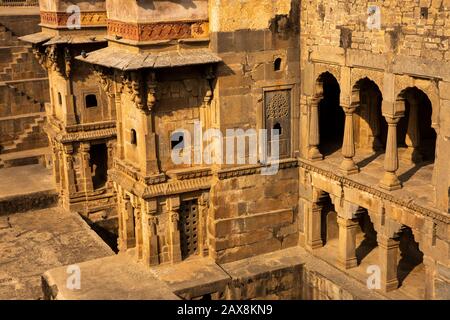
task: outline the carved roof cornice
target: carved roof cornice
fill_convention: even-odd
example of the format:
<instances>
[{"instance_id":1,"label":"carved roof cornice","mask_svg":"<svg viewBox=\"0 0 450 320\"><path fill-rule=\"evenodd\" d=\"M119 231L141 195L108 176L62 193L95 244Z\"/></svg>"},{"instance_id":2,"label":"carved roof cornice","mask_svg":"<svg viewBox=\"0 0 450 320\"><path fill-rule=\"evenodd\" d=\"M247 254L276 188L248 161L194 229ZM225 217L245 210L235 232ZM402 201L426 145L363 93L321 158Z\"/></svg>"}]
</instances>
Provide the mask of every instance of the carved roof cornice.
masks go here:
<instances>
[{"instance_id":1,"label":"carved roof cornice","mask_svg":"<svg viewBox=\"0 0 450 320\"><path fill-rule=\"evenodd\" d=\"M116 126L116 122L114 121L105 121L101 122L89 123L84 124L70 125L65 127L65 131L69 133L90 131L99 130L110 128L115 128Z\"/></svg>"},{"instance_id":2,"label":"carved roof cornice","mask_svg":"<svg viewBox=\"0 0 450 320\"><path fill-rule=\"evenodd\" d=\"M230 179L236 177L245 176L250 175L261 174L263 168L268 168L270 165L257 164L255 165L245 165L241 167L236 167L219 170L217 173L219 180ZM280 170L282 170L297 167L298 163L297 159L284 159L272 164L278 164Z\"/></svg>"},{"instance_id":3,"label":"carved roof cornice","mask_svg":"<svg viewBox=\"0 0 450 320\"><path fill-rule=\"evenodd\" d=\"M70 133L60 133L56 135L56 140L62 143L67 143L81 141L86 141L102 139L111 138L117 136L117 132L116 128L109 128L107 129L103 129L90 131L86 131Z\"/></svg>"}]
</instances>

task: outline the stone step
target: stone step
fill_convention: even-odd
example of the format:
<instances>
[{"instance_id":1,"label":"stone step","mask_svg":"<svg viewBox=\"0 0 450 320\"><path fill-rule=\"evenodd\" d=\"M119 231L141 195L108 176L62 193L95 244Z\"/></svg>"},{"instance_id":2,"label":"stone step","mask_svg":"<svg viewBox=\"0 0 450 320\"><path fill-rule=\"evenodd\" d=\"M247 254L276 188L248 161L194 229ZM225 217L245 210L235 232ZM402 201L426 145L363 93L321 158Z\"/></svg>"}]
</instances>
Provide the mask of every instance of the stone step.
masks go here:
<instances>
[{"instance_id":1,"label":"stone step","mask_svg":"<svg viewBox=\"0 0 450 320\"><path fill-rule=\"evenodd\" d=\"M0 168L7 168L23 166L39 164L44 165L46 164L50 150L46 147L36 148L33 149L7 153L3 154L0 154Z\"/></svg>"},{"instance_id":2,"label":"stone step","mask_svg":"<svg viewBox=\"0 0 450 320\"><path fill-rule=\"evenodd\" d=\"M51 170L41 165L29 165L29 166L6 168L0 169L0 175L3 179L0 179L0 216L13 213L24 212L41 208L47 208L55 206L58 201L58 196L53 179ZM26 154L27 152L21 153Z\"/></svg>"},{"instance_id":3,"label":"stone step","mask_svg":"<svg viewBox=\"0 0 450 320\"><path fill-rule=\"evenodd\" d=\"M36 210L54 207L58 204L58 193L54 190L49 190L47 191L43 191L32 193L8 197L0 198L0 216L5 215L17 213L26 212L32 210Z\"/></svg>"},{"instance_id":4,"label":"stone step","mask_svg":"<svg viewBox=\"0 0 450 320\"><path fill-rule=\"evenodd\" d=\"M19 148L24 146L24 142L28 141L31 145L30 148L38 148L47 146L46 138L42 131L42 126L45 121L45 116L42 115L42 113L38 113L37 112L38 116L30 119L31 121L26 125L24 129L14 140L10 142L6 142L0 145L0 155L2 155L18 151L24 150L26 148ZM33 144L37 144L34 147Z\"/></svg>"}]
</instances>

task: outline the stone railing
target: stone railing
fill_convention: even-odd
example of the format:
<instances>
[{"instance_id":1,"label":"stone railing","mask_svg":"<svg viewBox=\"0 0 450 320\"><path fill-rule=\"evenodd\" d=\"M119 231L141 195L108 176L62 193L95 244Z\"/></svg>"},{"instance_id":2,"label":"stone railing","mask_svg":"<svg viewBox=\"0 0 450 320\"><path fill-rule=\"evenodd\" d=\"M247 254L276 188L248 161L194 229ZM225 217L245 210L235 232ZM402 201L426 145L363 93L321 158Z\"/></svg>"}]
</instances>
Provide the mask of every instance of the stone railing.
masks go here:
<instances>
[{"instance_id":1,"label":"stone railing","mask_svg":"<svg viewBox=\"0 0 450 320\"><path fill-rule=\"evenodd\" d=\"M39 6L39 1L37 0L0 0L0 7L13 7L11 6L18 7L26 7Z\"/></svg>"}]
</instances>

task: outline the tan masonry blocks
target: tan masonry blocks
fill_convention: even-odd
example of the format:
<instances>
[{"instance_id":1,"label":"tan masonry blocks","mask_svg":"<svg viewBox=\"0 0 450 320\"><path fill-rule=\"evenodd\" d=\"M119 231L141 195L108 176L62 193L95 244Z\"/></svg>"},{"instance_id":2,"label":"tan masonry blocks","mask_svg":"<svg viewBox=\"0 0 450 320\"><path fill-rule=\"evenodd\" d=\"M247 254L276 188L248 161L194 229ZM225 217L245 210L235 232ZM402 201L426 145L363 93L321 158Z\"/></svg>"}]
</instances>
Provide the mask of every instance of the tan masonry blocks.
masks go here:
<instances>
[{"instance_id":1,"label":"tan masonry blocks","mask_svg":"<svg viewBox=\"0 0 450 320\"><path fill-rule=\"evenodd\" d=\"M288 210L278 210L266 213L257 214L253 215L240 217L233 219L216 220L214 229L216 237L224 237L230 234L236 234L250 232L257 230L271 227L272 228L280 225L289 224L293 222L293 213L292 208Z\"/></svg>"}]
</instances>

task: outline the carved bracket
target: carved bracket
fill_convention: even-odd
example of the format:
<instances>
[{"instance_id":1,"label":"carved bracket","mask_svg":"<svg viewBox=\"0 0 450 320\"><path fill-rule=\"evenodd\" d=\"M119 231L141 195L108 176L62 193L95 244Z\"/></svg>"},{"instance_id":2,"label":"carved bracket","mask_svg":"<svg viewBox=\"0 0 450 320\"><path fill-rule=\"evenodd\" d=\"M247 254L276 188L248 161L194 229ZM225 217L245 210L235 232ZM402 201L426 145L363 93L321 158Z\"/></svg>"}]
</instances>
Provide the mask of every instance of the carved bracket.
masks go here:
<instances>
[{"instance_id":1,"label":"carved bracket","mask_svg":"<svg viewBox=\"0 0 450 320\"><path fill-rule=\"evenodd\" d=\"M94 73L97 77L99 80L100 85L103 90L110 98L114 97L114 90L113 85L112 72L111 71L101 67L97 65L93 65L93 69Z\"/></svg>"},{"instance_id":2,"label":"carved bracket","mask_svg":"<svg viewBox=\"0 0 450 320\"><path fill-rule=\"evenodd\" d=\"M122 80L123 88L126 88L131 96L131 99L134 103L136 107L144 112L150 112L156 104L157 100L156 92L157 94L157 86L156 77L154 73L152 72L146 77L141 73L137 71L130 72L122 74Z\"/></svg>"}]
</instances>

